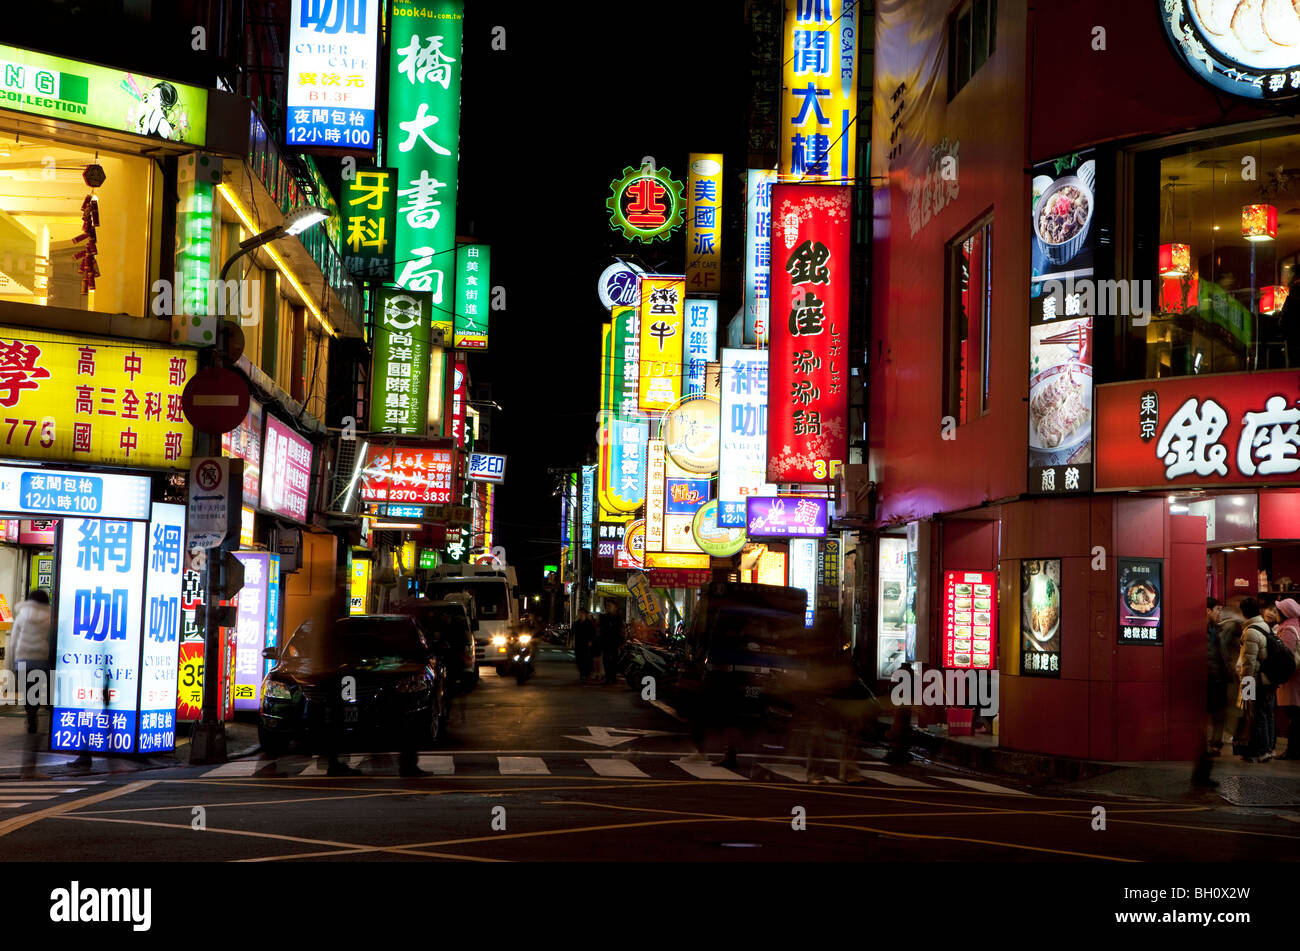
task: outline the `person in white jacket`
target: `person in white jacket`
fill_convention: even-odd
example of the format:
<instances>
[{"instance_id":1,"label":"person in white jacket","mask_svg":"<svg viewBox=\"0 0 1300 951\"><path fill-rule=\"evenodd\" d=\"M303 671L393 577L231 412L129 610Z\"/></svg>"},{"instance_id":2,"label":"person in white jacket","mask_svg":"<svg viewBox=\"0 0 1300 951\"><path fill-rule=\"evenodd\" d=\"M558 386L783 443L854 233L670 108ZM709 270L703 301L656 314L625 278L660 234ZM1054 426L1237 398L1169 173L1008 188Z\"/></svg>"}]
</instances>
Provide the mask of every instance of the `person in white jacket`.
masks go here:
<instances>
[{"instance_id":1,"label":"person in white jacket","mask_svg":"<svg viewBox=\"0 0 1300 951\"><path fill-rule=\"evenodd\" d=\"M47 700L51 688L49 684L51 642L49 597L43 589L33 589L25 600L17 604L6 657L6 666L15 673L15 683L23 698L26 707L28 734L37 733L37 719L40 705L31 701L41 699L29 689L28 677L31 672L39 670L45 674L46 687L44 692Z\"/></svg>"}]
</instances>

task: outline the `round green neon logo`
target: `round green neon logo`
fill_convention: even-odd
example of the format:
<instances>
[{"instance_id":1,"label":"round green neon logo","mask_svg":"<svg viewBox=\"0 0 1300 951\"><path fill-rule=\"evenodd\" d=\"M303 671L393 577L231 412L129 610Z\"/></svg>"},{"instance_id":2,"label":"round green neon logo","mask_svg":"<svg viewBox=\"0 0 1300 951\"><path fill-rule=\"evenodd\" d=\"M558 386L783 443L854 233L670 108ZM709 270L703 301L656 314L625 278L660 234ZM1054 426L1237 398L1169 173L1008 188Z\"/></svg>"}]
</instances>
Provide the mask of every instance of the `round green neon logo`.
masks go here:
<instances>
[{"instance_id":1,"label":"round green neon logo","mask_svg":"<svg viewBox=\"0 0 1300 951\"><path fill-rule=\"evenodd\" d=\"M611 215L611 230L621 230L627 239L649 244L657 240L667 241L672 232L683 224L682 199L683 184L672 178L668 169L646 166L642 168L626 167L621 178L611 182L612 194L606 203Z\"/></svg>"}]
</instances>

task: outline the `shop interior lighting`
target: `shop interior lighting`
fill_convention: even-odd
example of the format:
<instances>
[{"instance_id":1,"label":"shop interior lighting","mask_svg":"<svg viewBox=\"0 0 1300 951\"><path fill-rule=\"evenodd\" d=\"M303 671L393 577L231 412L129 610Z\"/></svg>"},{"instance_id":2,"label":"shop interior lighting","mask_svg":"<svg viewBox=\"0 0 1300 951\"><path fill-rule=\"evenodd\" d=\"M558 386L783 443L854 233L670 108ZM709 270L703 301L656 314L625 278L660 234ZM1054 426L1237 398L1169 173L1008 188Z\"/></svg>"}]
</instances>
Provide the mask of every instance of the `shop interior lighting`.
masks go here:
<instances>
[{"instance_id":1,"label":"shop interior lighting","mask_svg":"<svg viewBox=\"0 0 1300 951\"><path fill-rule=\"evenodd\" d=\"M280 272L295 290L304 302L307 308L330 336L337 337L337 332L323 316L314 302L285 262L269 244L260 248L268 254ZM262 233L228 184L223 183L218 186L218 191L234 211L247 231L255 235Z\"/></svg>"},{"instance_id":2,"label":"shop interior lighting","mask_svg":"<svg viewBox=\"0 0 1300 951\"><path fill-rule=\"evenodd\" d=\"M1266 285L1260 289L1260 312L1264 314L1273 314L1281 311L1289 294L1289 285Z\"/></svg>"},{"instance_id":3,"label":"shop interior lighting","mask_svg":"<svg viewBox=\"0 0 1300 951\"><path fill-rule=\"evenodd\" d=\"M1163 277L1182 277L1191 274L1190 257L1190 245L1172 243L1159 246L1159 274Z\"/></svg>"}]
</instances>

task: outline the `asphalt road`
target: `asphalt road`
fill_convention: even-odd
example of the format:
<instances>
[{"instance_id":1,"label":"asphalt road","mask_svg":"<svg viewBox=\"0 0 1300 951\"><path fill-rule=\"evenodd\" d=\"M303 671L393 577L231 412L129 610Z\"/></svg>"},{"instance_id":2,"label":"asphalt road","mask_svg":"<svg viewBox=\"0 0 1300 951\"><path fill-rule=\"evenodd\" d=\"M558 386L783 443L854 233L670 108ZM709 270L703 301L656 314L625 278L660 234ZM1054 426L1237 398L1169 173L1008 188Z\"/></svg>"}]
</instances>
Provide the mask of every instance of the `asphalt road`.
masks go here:
<instances>
[{"instance_id":1,"label":"asphalt road","mask_svg":"<svg viewBox=\"0 0 1300 951\"><path fill-rule=\"evenodd\" d=\"M838 782L839 763L822 761L823 781L809 782L807 760L775 738L755 738L730 770L699 754L671 707L651 705L624 686L581 686L564 654L544 654L538 675L524 687L488 672L475 692L456 706L444 744L420 757L430 777L400 778L395 753L350 753L360 777L326 777L321 760L299 753L273 760L254 755L219 766L154 769L77 779L58 775L43 783L0 782L0 856L40 861L245 861L258 862L392 860L515 861L965 861L1235 861L1295 858L1300 828L1269 811L1226 807L1221 800L1167 802L1102 794L1045 794L1021 788L1001 777L981 776L918 760L904 767L885 764L882 749L859 749L854 757L860 777Z\"/></svg>"}]
</instances>

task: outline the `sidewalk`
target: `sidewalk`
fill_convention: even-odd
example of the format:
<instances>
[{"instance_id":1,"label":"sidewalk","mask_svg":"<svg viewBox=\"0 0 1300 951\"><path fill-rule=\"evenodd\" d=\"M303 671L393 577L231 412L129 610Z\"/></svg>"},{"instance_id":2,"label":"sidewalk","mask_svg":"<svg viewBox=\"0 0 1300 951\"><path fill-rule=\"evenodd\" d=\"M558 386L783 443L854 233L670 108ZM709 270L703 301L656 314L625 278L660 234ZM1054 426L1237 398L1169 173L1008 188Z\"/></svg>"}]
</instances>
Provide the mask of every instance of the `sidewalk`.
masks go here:
<instances>
[{"instance_id":1,"label":"sidewalk","mask_svg":"<svg viewBox=\"0 0 1300 951\"><path fill-rule=\"evenodd\" d=\"M999 748L997 737L986 735L949 737L913 729L912 748L926 758L975 771L1017 778L1027 785L1058 794L1116 795L1167 800L1217 801L1244 806L1300 806L1300 761L1273 761L1253 765L1233 756L1229 746L1213 761L1212 779L1220 784L1218 788L1193 787L1190 780L1195 763L1184 761L1115 762L1079 759ZM1286 740L1280 739L1276 754L1285 753Z\"/></svg>"},{"instance_id":2,"label":"sidewalk","mask_svg":"<svg viewBox=\"0 0 1300 951\"><path fill-rule=\"evenodd\" d=\"M186 735L178 736L175 753L142 756L120 755L92 755L90 767L73 766L78 754L67 752L49 752L48 711L41 718L41 732L35 737L40 743L37 762L39 771L55 777L124 773L189 765L190 737ZM0 709L0 781L18 778L30 737L26 730L26 718L22 707L3 705ZM229 721L225 725L228 759L250 755L258 746L256 724Z\"/></svg>"}]
</instances>

